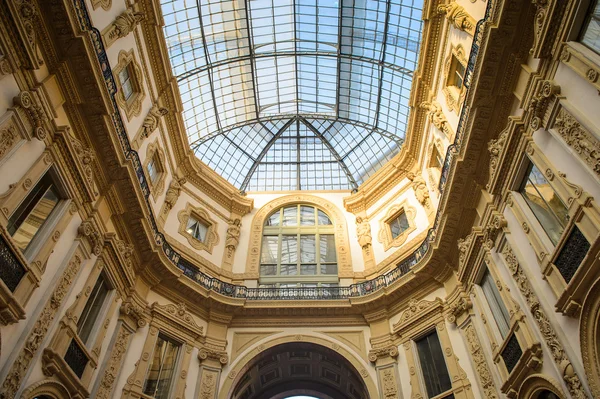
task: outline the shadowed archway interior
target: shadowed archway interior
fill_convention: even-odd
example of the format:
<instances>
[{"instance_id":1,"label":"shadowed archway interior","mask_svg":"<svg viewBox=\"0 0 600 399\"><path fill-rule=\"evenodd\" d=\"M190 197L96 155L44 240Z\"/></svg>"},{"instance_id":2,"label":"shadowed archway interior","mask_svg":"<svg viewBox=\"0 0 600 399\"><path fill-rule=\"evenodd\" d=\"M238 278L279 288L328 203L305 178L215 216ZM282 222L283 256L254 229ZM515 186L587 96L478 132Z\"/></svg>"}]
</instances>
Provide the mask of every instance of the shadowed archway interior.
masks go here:
<instances>
[{"instance_id":1,"label":"shadowed archway interior","mask_svg":"<svg viewBox=\"0 0 600 399\"><path fill-rule=\"evenodd\" d=\"M240 373L232 393L229 397L236 399L260 399L285 398L296 395L308 395L326 399L330 398L351 399L369 399L366 388L360 375L351 363L338 353L328 348L310 343L287 343L269 348L252 359Z\"/></svg>"}]
</instances>

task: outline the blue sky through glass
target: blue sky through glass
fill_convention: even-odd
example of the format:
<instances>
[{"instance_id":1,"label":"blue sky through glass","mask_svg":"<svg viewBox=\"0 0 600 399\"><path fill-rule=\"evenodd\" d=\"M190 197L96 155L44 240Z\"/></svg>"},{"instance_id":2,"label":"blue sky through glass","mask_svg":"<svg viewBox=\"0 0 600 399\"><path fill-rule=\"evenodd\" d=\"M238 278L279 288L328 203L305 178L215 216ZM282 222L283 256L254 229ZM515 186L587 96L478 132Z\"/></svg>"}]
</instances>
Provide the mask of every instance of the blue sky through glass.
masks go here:
<instances>
[{"instance_id":1,"label":"blue sky through glass","mask_svg":"<svg viewBox=\"0 0 600 399\"><path fill-rule=\"evenodd\" d=\"M422 0L161 0L164 23L164 33L173 73L177 78L183 106L183 117L190 145L199 158L241 190L354 189L400 151L405 136L408 122L410 90L417 63L422 25L421 18Z\"/></svg>"}]
</instances>

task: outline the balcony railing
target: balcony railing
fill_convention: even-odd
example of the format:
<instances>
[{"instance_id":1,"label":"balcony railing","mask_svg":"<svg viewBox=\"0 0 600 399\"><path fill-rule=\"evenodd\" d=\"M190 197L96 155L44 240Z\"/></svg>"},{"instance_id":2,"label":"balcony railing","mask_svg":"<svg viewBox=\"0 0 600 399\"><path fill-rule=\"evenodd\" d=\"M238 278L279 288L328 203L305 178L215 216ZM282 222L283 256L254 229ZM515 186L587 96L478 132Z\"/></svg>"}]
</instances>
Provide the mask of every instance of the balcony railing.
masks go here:
<instances>
[{"instance_id":1,"label":"balcony railing","mask_svg":"<svg viewBox=\"0 0 600 399\"><path fill-rule=\"evenodd\" d=\"M16 255L14 253L4 237L0 234L0 278L11 292L14 292L20 282L26 273L27 270Z\"/></svg>"},{"instance_id":2,"label":"balcony railing","mask_svg":"<svg viewBox=\"0 0 600 399\"><path fill-rule=\"evenodd\" d=\"M89 360L84 350L80 346L78 342L73 338L70 343L65 354L64 359L67 364L80 379L82 377Z\"/></svg>"},{"instance_id":3,"label":"balcony railing","mask_svg":"<svg viewBox=\"0 0 600 399\"><path fill-rule=\"evenodd\" d=\"M434 237L439 224L440 216L439 208L433 226L422 244L410 255L389 272L374 279L344 287L300 288L249 288L224 282L214 277L209 276L198 270L191 262L184 259L166 240L159 228L154 217L149 197L150 191L138 153L132 149L116 100L117 87L108 59L100 31L92 26L85 0L73 0L82 31L88 31L96 49L96 53L114 109L111 117L116 129L124 156L131 161L144 196L151 226L156 244L161 246L165 254L173 264L180 268L186 276L197 282L205 288L230 297L243 298L250 300L293 299L313 300L328 299L345 299L369 294L390 285L408 273L425 255L429 249L429 243ZM462 145L468 112L468 106L463 106L454 143L449 146L444 163L439 184L440 193L443 192L450 174L452 164ZM483 36L481 32L491 15L493 2L488 2L484 18L478 22L464 79L468 95L481 40Z\"/></svg>"},{"instance_id":4,"label":"balcony railing","mask_svg":"<svg viewBox=\"0 0 600 399\"><path fill-rule=\"evenodd\" d=\"M574 225L559 253L554 263L567 284L570 282L590 249L590 244L576 225Z\"/></svg>"}]
</instances>

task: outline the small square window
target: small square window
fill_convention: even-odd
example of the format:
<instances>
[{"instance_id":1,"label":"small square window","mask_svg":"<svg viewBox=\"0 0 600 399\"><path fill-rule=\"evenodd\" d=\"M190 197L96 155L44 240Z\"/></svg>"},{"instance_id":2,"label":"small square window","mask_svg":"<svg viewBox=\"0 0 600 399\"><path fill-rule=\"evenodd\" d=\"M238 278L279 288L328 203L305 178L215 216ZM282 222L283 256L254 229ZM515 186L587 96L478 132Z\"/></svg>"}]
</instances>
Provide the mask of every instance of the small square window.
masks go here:
<instances>
[{"instance_id":1,"label":"small square window","mask_svg":"<svg viewBox=\"0 0 600 399\"><path fill-rule=\"evenodd\" d=\"M393 239L397 238L403 233L410 227L406 213L403 211L388 222Z\"/></svg>"},{"instance_id":2,"label":"small square window","mask_svg":"<svg viewBox=\"0 0 600 399\"><path fill-rule=\"evenodd\" d=\"M192 215L189 218L187 223L186 232L194 238L199 241L204 243L206 240L209 227L208 225Z\"/></svg>"}]
</instances>

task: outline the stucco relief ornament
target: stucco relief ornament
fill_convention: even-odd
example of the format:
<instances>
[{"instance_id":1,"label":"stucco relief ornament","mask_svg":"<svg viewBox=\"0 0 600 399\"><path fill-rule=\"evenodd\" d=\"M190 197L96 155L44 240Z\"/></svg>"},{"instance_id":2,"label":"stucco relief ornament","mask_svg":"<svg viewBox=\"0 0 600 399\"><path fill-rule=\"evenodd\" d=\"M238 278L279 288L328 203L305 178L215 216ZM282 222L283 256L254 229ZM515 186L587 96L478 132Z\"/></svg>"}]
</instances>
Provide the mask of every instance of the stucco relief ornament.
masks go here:
<instances>
[{"instance_id":1,"label":"stucco relief ornament","mask_svg":"<svg viewBox=\"0 0 600 399\"><path fill-rule=\"evenodd\" d=\"M130 33L134 30L136 25L144 19L145 17L144 13L140 12L136 12L130 9L128 9L117 17L113 23L114 28L109 34L109 38L114 40L114 39L126 37Z\"/></svg>"},{"instance_id":2,"label":"stucco relief ornament","mask_svg":"<svg viewBox=\"0 0 600 399\"><path fill-rule=\"evenodd\" d=\"M447 19L454 27L458 29L472 34L474 33L475 23L474 19L466 12L464 8L455 2L451 2L453 3L439 5L437 9L438 14L445 14Z\"/></svg>"},{"instance_id":3,"label":"stucco relief ornament","mask_svg":"<svg viewBox=\"0 0 600 399\"><path fill-rule=\"evenodd\" d=\"M372 239L370 225L367 219L360 217L356 217L357 229L357 233L359 244L363 249L368 250L372 243Z\"/></svg>"},{"instance_id":4,"label":"stucco relief ornament","mask_svg":"<svg viewBox=\"0 0 600 399\"><path fill-rule=\"evenodd\" d=\"M442 131L447 134L449 129L448 122L438 101L432 100L431 102L425 101L421 103L420 108L421 108L427 111L428 118L431 123L438 129Z\"/></svg>"},{"instance_id":5,"label":"stucco relief ornament","mask_svg":"<svg viewBox=\"0 0 600 399\"><path fill-rule=\"evenodd\" d=\"M159 124L160 118L168 114L169 113L168 109L161 107L156 106L158 105L153 105L144 120L142 126L142 134L141 138L143 139L148 137L153 131L157 129Z\"/></svg>"},{"instance_id":6,"label":"stucco relief ornament","mask_svg":"<svg viewBox=\"0 0 600 399\"><path fill-rule=\"evenodd\" d=\"M415 193L417 199L425 208L429 208L429 201L430 195L425 181L420 174L415 175L411 173L408 177L412 182L412 186Z\"/></svg>"},{"instance_id":7,"label":"stucco relief ornament","mask_svg":"<svg viewBox=\"0 0 600 399\"><path fill-rule=\"evenodd\" d=\"M180 195L182 187L186 180L184 179L173 179L170 184L165 196L165 206L164 213L166 213L172 209L176 203Z\"/></svg>"},{"instance_id":8,"label":"stucco relief ornament","mask_svg":"<svg viewBox=\"0 0 600 399\"><path fill-rule=\"evenodd\" d=\"M561 107L555 120L554 128L556 129L567 145L569 145L577 154L597 175L600 174L600 142L585 127L580 124L574 116L569 113L566 109Z\"/></svg>"},{"instance_id":9,"label":"stucco relief ornament","mask_svg":"<svg viewBox=\"0 0 600 399\"><path fill-rule=\"evenodd\" d=\"M225 245L228 250L230 254L236 249L239 243L239 239L241 231L241 220L237 218L231 222L228 227Z\"/></svg>"}]
</instances>

